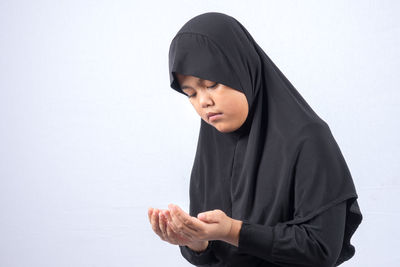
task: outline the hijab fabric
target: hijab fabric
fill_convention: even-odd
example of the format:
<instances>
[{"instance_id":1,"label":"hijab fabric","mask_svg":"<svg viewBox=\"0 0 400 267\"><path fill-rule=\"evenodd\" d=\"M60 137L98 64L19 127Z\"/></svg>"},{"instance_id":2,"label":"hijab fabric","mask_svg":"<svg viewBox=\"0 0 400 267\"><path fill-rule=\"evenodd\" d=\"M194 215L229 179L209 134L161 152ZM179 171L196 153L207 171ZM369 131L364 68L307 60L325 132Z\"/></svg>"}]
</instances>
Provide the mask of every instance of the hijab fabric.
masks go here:
<instances>
[{"instance_id":1,"label":"hijab fabric","mask_svg":"<svg viewBox=\"0 0 400 267\"><path fill-rule=\"evenodd\" d=\"M208 12L194 17L184 24L172 40L169 51L169 75L171 88L186 96L180 87L175 73L194 76L226 85L245 94L249 107L249 113L244 124L235 131L227 133L220 132L214 127L201 119L197 148L191 173L189 193L190 199L189 215L194 216L201 212L220 208L229 216L235 219L258 224L274 226L279 223L300 224L318 215L327 209L343 201L347 201L347 210L344 243L337 264L349 259L356 253L350 239L363 218L357 202L358 196L348 167L327 123L318 116L284 75L255 41L243 25L231 16L216 12ZM232 253L232 245L217 241L213 251L222 257Z\"/></svg>"}]
</instances>

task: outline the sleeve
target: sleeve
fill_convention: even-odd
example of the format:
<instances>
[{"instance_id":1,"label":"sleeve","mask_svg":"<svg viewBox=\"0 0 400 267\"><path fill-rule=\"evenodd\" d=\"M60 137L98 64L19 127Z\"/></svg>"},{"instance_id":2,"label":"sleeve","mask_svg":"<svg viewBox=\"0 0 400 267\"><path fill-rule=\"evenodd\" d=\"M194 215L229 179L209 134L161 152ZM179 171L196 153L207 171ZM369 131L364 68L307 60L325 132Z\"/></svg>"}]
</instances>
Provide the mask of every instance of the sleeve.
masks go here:
<instances>
[{"instance_id":1,"label":"sleeve","mask_svg":"<svg viewBox=\"0 0 400 267\"><path fill-rule=\"evenodd\" d=\"M291 266L330 267L335 265L342 247L345 227L346 213L346 201L343 201L309 220L300 224L293 224L279 223L274 226L268 226L257 224L253 224L243 220L241 229L239 233L239 251L258 257L275 264L279 266Z\"/></svg>"},{"instance_id":2,"label":"sleeve","mask_svg":"<svg viewBox=\"0 0 400 267\"><path fill-rule=\"evenodd\" d=\"M260 224L253 224L256 222L244 221L239 236L239 248L248 253L283 266L336 266L349 259L355 254L355 247L350 243L350 239L363 218L357 202L357 195L351 175L343 156L327 124L312 124L306 125L299 134L298 151L294 159L292 180L293 192L293 215L291 220L280 222L274 225Z\"/></svg>"},{"instance_id":3,"label":"sleeve","mask_svg":"<svg viewBox=\"0 0 400 267\"><path fill-rule=\"evenodd\" d=\"M208 246L204 251L198 252L194 251L188 247L179 245L180 251L183 257L190 263L197 266L206 266L213 263L217 263L218 261L213 252L212 248L214 241L210 240Z\"/></svg>"}]
</instances>

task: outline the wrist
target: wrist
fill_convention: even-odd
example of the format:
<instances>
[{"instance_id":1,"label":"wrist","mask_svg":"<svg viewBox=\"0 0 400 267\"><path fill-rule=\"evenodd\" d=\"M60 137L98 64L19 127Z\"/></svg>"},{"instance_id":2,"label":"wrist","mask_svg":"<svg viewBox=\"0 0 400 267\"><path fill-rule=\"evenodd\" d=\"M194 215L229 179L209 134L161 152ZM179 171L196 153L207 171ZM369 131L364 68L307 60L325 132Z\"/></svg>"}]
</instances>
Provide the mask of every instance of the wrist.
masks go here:
<instances>
[{"instance_id":1,"label":"wrist","mask_svg":"<svg viewBox=\"0 0 400 267\"><path fill-rule=\"evenodd\" d=\"M205 240L206 241L200 241L191 243L186 246L188 247L192 250L196 252L200 252L204 251L208 247L209 241Z\"/></svg>"},{"instance_id":2,"label":"wrist","mask_svg":"<svg viewBox=\"0 0 400 267\"><path fill-rule=\"evenodd\" d=\"M238 247L239 237L240 230L242 225L242 221L234 219L231 218L232 222L231 223L231 227L229 232L224 241Z\"/></svg>"}]
</instances>

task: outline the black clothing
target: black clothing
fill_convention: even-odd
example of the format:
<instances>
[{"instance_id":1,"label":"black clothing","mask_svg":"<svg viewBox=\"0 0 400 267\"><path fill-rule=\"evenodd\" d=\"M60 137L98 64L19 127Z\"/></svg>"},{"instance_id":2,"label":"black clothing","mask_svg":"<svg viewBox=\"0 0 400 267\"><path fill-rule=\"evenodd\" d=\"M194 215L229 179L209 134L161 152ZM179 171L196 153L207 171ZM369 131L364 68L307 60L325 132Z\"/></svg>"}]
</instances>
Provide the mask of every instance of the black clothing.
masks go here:
<instances>
[{"instance_id":1,"label":"black clothing","mask_svg":"<svg viewBox=\"0 0 400 267\"><path fill-rule=\"evenodd\" d=\"M170 86L184 95L174 73L194 76L223 84L244 93L249 105L249 114L244 124L237 131L222 133L202 119L190 182L190 202L189 215L194 216L205 211L220 209L232 218L243 221L239 236L239 247L217 240L211 240L205 252L197 253L184 246L180 246L181 253L192 264L203 266L336 266L352 257L356 250L349 240L363 219L357 200L358 196L348 167L327 123L316 114L299 93L256 42L242 24L232 17L222 13L209 12L197 16L186 22L172 40L169 52L169 64Z\"/></svg>"},{"instance_id":2,"label":"black clothing","mask_svg":"<svg viewBox=\"0 0 400 267\"><path fill-rule=\"evenodd\" d=\"M240 234L240 250L236 247L221 241L209 241L209 247L204 251L200 253L193 251L187 247L180 246L182 255L191 263L200 266L204 264L211 264L205 266L235 266L239 267L254 266L313 266L317 267L332 266L338 257L343 243L346 209L346 202L343 201L306 222L298 225L287 225L283 223L279 223L273 227L247 223ZM219 251L218 257L224 261L223 265L212 251L216 249Z\"/></svg>"}]
</instances>

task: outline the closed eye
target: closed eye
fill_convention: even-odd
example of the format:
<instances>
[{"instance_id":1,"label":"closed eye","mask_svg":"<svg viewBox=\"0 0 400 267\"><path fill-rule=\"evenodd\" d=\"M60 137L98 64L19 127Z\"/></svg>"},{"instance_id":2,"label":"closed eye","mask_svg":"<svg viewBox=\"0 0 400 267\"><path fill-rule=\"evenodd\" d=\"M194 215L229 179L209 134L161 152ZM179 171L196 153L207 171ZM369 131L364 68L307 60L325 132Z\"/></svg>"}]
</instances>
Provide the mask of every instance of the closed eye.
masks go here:
<instances>
[{"instance_id":1,"label":"closed eye","mask_svg":"<svg viewBox=\"0 0 400 267\"><path fill-rule=\"evenodd\" d=\"M215 88L218 84L218 82L217 82L213 85L206 88ZM195 93L191 95L188 95L188 98L191 98L196 96L196 93Z\"/></svg>"},{"instance_id":2,"label":"closed eye","mask_svg":"<svg viewBox=\"0 0 400 267\"><path fill-rule=\"evenodd\" d=\"M215 83L215 84L207 88L215 88L218 84L218 82Z\"/></svg>"}]
</instances>

